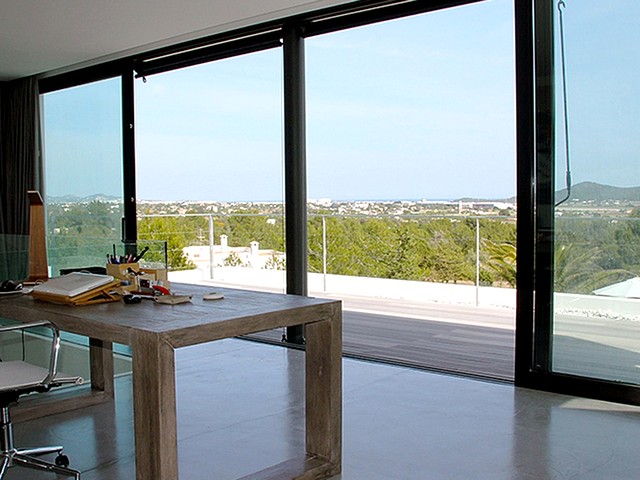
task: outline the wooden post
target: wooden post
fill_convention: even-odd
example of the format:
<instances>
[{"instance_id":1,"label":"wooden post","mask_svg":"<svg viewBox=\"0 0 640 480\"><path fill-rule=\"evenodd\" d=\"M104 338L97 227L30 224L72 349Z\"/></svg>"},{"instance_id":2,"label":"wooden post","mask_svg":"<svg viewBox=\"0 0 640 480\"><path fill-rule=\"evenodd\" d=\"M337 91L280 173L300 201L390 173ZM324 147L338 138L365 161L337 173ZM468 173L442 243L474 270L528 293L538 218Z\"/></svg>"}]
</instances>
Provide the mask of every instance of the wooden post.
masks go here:
<instances>
[{"instance_id":1,"label":"wooden post","mask_svg":"<svg viewBox=\"0 0 640 480\"><path fill-rule=\"evenodd\" d=\"M30 205L30 230L29 267L29 276L27 281L32 282L39 280L48 280L48 269L45 222L44 203L39 191L28 191L27 193Z\"/></svg>"},{"instance_id":2,"label":"wooden post","mask_svg":"<svg viewBox=\"0 0 640 480\"><path fill-rule=\"evenodd\" d=\"M178 480L177 423L175 388L175 360L173 347L158 335L142 331L138 331L133 334L132 342L134 414L135 447L136 463L136 480Z\"/></svg>"},{"instance_id":3,"label":"wooden post","mask_svg":"<svg viewBox=\"0 0 640 480\"><path fill-rule=\"evenodd\" d=\"M318 458L330 464L324 473L328 475L336 475L341 472L342 452L342 314L340 304L332 306L333 311L330 318L317 322L307 324L306 355L306 454L313 458Z\"/></svg>"}]
</instances>

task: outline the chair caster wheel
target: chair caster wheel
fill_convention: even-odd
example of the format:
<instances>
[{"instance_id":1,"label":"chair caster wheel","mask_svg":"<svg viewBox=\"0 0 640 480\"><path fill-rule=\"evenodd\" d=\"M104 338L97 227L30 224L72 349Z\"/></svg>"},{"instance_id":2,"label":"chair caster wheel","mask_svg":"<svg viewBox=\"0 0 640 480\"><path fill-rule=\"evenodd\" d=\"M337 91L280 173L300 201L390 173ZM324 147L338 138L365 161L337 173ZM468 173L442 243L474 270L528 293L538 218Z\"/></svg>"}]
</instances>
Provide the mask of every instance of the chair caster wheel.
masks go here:
<instances>
[{"instance_id":1,"label":"chair caster wheel","mask_svg":"<svg viewBox=\"0 0 640 480\"><path fill-rule=\"evenodd\" d=\"M69 457L63 454L59 454L55 459L55 464L58 466L67 468L70 464Z\"/></svg>"}]
</instances>

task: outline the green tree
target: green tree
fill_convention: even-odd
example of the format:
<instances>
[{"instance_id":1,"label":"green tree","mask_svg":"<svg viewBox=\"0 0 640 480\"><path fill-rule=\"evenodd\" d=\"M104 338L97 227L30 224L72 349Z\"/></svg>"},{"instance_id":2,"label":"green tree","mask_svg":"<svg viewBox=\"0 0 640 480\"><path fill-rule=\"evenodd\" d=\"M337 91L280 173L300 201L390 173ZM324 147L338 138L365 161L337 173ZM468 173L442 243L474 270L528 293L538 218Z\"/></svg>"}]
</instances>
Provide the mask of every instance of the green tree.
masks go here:
<instances>
[{"instance_id":1,"label":"green tree","mask_svg":"<svg viewBox=\"0 0 640 480\"><path fill-rule=\"evenodd\" d=\"M145 240L158 241L164 241L167 245L167 256L169 269L174 270L182 270L196 268L184 255L183 250L187 245L193 245L189 238L193 238L192 231L184 230L184 222L180 222L178 217L157 217L141 218L138 223L138 237L139 243L144 243ZM160 260L160 258L154 258L153 253L144 256L148 260ZM155 255L159 255L158 251Z\"/></svg>"},{"instance_id":2,"label":"green tree","mask_svg":"<svg viewBox=\"0 0 640 480\"><path fill-rule=\"evenodd\" d=\"M567 293L590 294L596 289L629 277L631 273L625 269L603 270L595 261L599 253L597 248L580 248L572 244L555 245L555 271L554 290L558 292Z\"/></svg>"},{"instance_id":3,"label":"green tree","mask_svg":"<svg viewBox=\"0 0 640 480\"><path fill-rule=\"evenodd\" d=\"M488 257L483 266L494 272L498 280L506 282L510 287L516 287L517 259L517 250L514 245L507 243L496 243L485 239L482 243L483 249L486 253Z\"/></svg>"}]
</instances>

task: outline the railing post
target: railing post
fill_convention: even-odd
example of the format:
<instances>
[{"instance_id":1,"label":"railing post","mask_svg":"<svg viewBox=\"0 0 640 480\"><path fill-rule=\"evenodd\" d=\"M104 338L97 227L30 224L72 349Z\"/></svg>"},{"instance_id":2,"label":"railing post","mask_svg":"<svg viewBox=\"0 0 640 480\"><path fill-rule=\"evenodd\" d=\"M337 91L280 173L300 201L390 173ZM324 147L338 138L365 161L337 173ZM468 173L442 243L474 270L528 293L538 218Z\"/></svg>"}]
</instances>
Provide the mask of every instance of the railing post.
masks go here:
<instances>
[{"instance_id":1,"label":"railing post","mask_svg":"<svg viewBox=\"0 0 640 480\"><path fill-rule=\"evenodd\" d=\"M214 226L213 215L209 215L208 219L209 221L209 275L211 280L215 279L214 278L214 242L215 244L214 237Z\"/></svg>"},{"instance_id":2,"label":"railing post","mask_svg":"<svg viewBox=\"0 0 640 480\"><path fill-rule=\"evenodd\" d=\"M322 215L322 238L323 260L323 292L327 292L327 249L326 226L326 216Z\"/></svg>"},{"instance_id":3,"label":"railing post","mask_svg":"<svg viewBox=\"0 0 640 480\"><path fill-rule=\"evenodd\" d=\"M476 295L475 302L476 306L479 306L479 293L480 271L480 233L479 218L476 218Z\"/></svg>"}]
</instances>

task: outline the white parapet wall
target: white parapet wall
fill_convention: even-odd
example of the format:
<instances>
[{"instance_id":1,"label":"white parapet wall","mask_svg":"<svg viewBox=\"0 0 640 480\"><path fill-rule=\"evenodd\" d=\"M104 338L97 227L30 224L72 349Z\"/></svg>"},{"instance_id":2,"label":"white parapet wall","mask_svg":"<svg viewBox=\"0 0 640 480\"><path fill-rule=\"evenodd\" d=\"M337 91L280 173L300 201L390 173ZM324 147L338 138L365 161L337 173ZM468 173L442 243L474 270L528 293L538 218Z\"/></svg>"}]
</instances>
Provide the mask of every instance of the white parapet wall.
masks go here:
<instances>
[{"instance_id":1,"label":"white parapet wall","mask_svg":"<svg viewBox=\"0 0 640 480\"><path fill-rule=\"evenodd\" d=\"M579 315L587 315L611 318L621 318L640 322L640 299L601 296L592 295L563 294L559 293L554 295L554 307L557 312Z\"/></svg>"},{"instance_id":2,"label":"white parapet wall","mask_svg":"<svg viewBox=\"0 0 640 480\"><path fill-rule=\"evenodd\" d=\"M495 306L515 308L515 289L468 285L399 280L311 273L308 278L310 294L325 294L350 295L370 297L446 303L476 305L476 295L479 304L487 306ZM257 269L238 267L219 267L214 269L214 278L210 280L208 269L197 269L170 273L169 279L173 282L194 283L212 283L285 292L286 274L283 270Z\"/></svg>"},{"instance_id":3,"label":"white parapet wall","mask_svg":"<svg viewBox=\"0 0 640 480\"><path fill-rule=\"evenodd\" d=\"M466 305L475 305L510 308L515 309L516 303L516 289L455 284L451 283L439 283L320 274L310 273L309 280L309 294L344 295ZM199 269L170 273L170 281L177 282L226 285L265 290L285 292L286 274L283 270L256 269L240 267L219 267L214 270L214 279L210 280L208 270ZM634 299L589 295L567 294L557 293L554 297L554 307L557 312L574 314L584 316L596 315L600 317L622 318L640 321L640 299Z\"/></svg>"}]
</instances>

